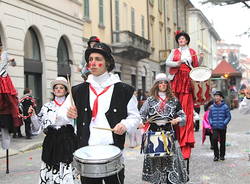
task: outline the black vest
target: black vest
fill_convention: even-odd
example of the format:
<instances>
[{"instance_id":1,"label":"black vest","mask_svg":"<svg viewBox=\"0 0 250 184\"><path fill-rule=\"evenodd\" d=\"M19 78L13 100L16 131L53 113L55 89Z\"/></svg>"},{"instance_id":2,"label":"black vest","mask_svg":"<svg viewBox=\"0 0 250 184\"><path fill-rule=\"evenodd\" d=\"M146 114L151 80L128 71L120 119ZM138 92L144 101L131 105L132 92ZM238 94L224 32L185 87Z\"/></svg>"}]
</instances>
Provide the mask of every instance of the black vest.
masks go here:
<instances>
[{"instance_id":1,"label":"black vest","mask_svg":"<svg viewBox=\"0 0 250 184\"><path fill-rule=\"evenodd\" d=\"M92 116L92 112L90 107L89 98L89 83L82 83L73 87L72 92L74 101L77 108L78 115L77 122L77 134L79 143L78 144L79 148L88 145L89 138L90 134L89 127L91 120ZM111 128L114 128L116 124L120 123L121 120L127 118L127 107L128 103L132 96L134 91L133 87L132 87L124 83L121 82L114 84L114 88L111 100L110 107L105 114L109 124ZM124 147L125 139L125 132L123 135L113 134L114 145L115 145L121 149L125 148Z\"/></svg>"}]
</instances>

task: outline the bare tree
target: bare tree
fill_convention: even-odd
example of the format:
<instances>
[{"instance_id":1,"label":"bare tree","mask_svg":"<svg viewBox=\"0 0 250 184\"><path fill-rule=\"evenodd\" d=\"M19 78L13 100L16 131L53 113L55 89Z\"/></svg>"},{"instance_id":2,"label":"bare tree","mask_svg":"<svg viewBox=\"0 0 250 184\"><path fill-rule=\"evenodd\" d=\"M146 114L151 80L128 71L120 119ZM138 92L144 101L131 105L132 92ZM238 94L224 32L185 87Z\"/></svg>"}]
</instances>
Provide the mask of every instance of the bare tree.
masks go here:
<instances>
[{"instance_id":1,"label":"bare tree","mask_svg":"<svg viewBox=\"0 0 250 184\"><path fill-rule=\"evenodd\" d=\"M209 3L216 5L224 6L225 5L230 5L239 3L243 3L247 8L250 8L250 4L249 6L248 1L250 1L250 0L204 0L200 3L204 4Z\"/></svg>"},{"instance_id":2,"label":"bare tree","mask_svg":"<svg viewBox=\"0 0 250 184\"><path fill-rule=\"evenodd\" d=\"M210 3L214 5L218 5L222 6L229 5L237 4L241 3L245 5L245 7L249 8L250 10L250 4L249 2L250 0L202 0L201 3L201 4L205 4ZM240 37L242 36L246 36L245 35L249 37L250 37L250 28L248 28L248 30L238 35L235 35Z\"/></svg>"}]
</instances>

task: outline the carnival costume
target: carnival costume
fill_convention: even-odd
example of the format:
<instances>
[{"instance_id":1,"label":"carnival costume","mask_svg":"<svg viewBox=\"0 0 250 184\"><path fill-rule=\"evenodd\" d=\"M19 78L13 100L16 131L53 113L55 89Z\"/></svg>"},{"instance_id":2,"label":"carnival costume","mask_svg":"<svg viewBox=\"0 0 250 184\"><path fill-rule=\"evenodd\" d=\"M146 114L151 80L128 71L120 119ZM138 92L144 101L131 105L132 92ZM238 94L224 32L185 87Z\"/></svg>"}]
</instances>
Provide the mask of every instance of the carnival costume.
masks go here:
<instances>
[{"instance_id":1,"label":"carnival costume","mask_svg":"<svg viewBox=\"0 0 250 184\"><path fill-rule=\"evenodd\" d=\"M188 175L178 141L176 140L175 135L172 141L164 143L164 137L162 138L158 137L156 142L152 141L159 145L153 145L156 151L160 145L161 142L159 140L163 139L163 145L168 144L172 144L171 150L169 150L169 153L164 153L152 155L153 154L145 154L144 158L142 180L155 184L182 184L186 183L188 179ZM172 124L167 122L178 117L180 120L178 126L185 126L185 115L179 102L177 98L174 97L163 102L164 101L160 99L166 99L166 93L162 92L158 93L159 98L156 99L152 96L147 99L143 105L140 111L141 117L144 123L145 122L153 117L153 119L150 123L150 126L148 130L149 133L160 133L165 132L165 136L168 132L172 132L173 130ZM142 149L146 146L143 144L149 144L143 140ZM144 133L143 137L146 135Z\"/></svg>"},{"instance_id":2,"label":"carnival costume","mask_svg":"<svg viewBox=\"0 0 250 184\"><path fill-rule=\"evenodd\" d=\"M175 127L177 138L181 147L182 152L184 159L190 158L191 152L191 148L193 148L195 143L194 134L193 111L194 107L193 96L193 91L191 81L189 74L192 67L198 67L198 59L195 51L187 46L186 46L175 49L173 49L170 54L166 61L166 66L170 67L169 70L169 77L172 89L175 95L179 100L186 115L186 126L182 127ZM178 37L185 35L189 43L190 39L187 33L182 32L176 35L176 41L178 42ZM177 65L177 61L186 61L179 66Z\"/></svg>"},{"instance_id":3,"label":"carnival costume","mask_svg":"<svg viewBox=\"0 0 250 184\"><path fill-rule=\"evenodd\" d=\"M33 131L43 131L46 135L43 142L42 159L42 165L40 171L39 184L55 184L53 183L62 184L74 184L80 182L76 177L75 169L72 166L73 157L73 153L76 149L77 142L76 141L76 137L74 133L74 124L71 122L66 122L59 118L60 117L59 110L63 104L66 98L65 96L61 97L55 96L55 99L43 105L38 115L32 115L31 119L33 126ZM58 77L55 81L52 82L52 90L55 85L59 84L63 85L68 88L66 79L62 77Z\"/></svg>"},{"instance_id":4,"label":"carnival costume","mask_svg":"<svg viewBox=\"0 0 250 184\"><path fill-rule=\"evenodd\" d=\"M2 131L2 148L4 149L8 149L10 144L10 137L9 133L15 132L14 131L14 127L16 127L21 126L22 122L20 120L18 116L19 112L18 107L18 103L17 92L12 82L10 77L7 72L7 68L10 61L8 57L7 51L3 51L1 55L0 68L0 127Z\"/></svg>"},{"instance_id":5,"label":"carnival costume","mask_svg":"<svg viewBox=\"0 0 250 184\"><path fill-rule=\"evenodd\" d=\"M77 110L77 129L78 145L79 149L90 146L104 146L113 145L123 150L124 146L126 133L119 135L111 131L97 129L94 127L100 127L111 130L118 124L125 127L127 131L137 128L140 122L140 116L137 107L137 101L135 96L133 96L134 91L133 87L121 82L118 75L110 73L115 66L114 59L111 54L111 50L105 43L96 43L93 48L86 49L85 58L88 63L89 61L89 57L91 53L100 53L105 59L105 65L106 65L104 73L98 75L90 74L85 82L75 86L72 89L72 94ZM81 180L83 184L98 184L103 182L113 184L124 184L124 167L122 169L108 176L100 177L89 177L82 175ZM71 105L69 97L65 101L64 113L62 113L64 119L72 120L67 117L66 113Z\"/></svg>"}]
</instances>

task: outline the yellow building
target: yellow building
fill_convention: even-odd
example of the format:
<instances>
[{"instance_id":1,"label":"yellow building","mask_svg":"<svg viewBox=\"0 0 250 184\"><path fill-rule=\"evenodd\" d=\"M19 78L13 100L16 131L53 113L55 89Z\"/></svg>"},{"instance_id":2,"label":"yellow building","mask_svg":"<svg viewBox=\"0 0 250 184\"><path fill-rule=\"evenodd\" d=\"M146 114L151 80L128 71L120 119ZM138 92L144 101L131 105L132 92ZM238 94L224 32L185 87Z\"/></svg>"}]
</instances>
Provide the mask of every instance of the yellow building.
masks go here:
<instances>
[{"instance_id":1,"label":"yellow building","mask_svg":"<svg viewBox=\"0 0 250 184\"><path fill-rule=\"evenodd\" d=\"M114 72L120 74L121 80L139 89L148 90L151 88L155 75L161 71L165 71L165 61L171 49L175 47L174 33L178 27L186 29L188 19L181 16L187 16L186 9L193 6L189 0L117 0L83 0L83 13L85 24L84 23L83 35L86 49L88 38L91 36L97 36L104 42L112 46L113 52L116 62L116 67Z\"/></svg>"},{"instance_id":2,"label":"yellow building","mask_svg":"<svg viewBox=\"0 0 250 184\"><path fill-rule=\"evenodd\" d=\"M148 38L148 31L147 0L138 1L128 0L112 0L108 1L100 0L83 0L83 12L85 23L83 33L84 40L87 42L88 38L93 35L98 36L100 40L107 43L112 46L113 52L116 62L116 67L114 72L120 75L121 79L125 82L132 85L138 89L141 88L147 91L150 87L152 80L150 60L148 58L151 52L150 42Z\"/></svg>"}]
</instances>

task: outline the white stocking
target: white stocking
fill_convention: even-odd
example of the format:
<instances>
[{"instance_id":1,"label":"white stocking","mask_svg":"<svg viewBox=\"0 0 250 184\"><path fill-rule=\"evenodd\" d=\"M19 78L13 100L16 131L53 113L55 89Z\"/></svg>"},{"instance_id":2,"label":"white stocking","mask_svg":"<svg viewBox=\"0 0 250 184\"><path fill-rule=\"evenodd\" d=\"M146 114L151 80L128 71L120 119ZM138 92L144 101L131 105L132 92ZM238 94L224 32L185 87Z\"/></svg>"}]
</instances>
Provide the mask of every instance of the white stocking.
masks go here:
<instances>
[{"instance_id":1,"label":"white stocking","mask_svg":"<svg viewBox=\"0 0 250 184\"><path fill-rule=\"evenodd\" d=\"M1 128L2 140L1 144L3 149L9 149L11 138L10 134L8 130L8 129Z\"/></svg>"}]
</instances>

